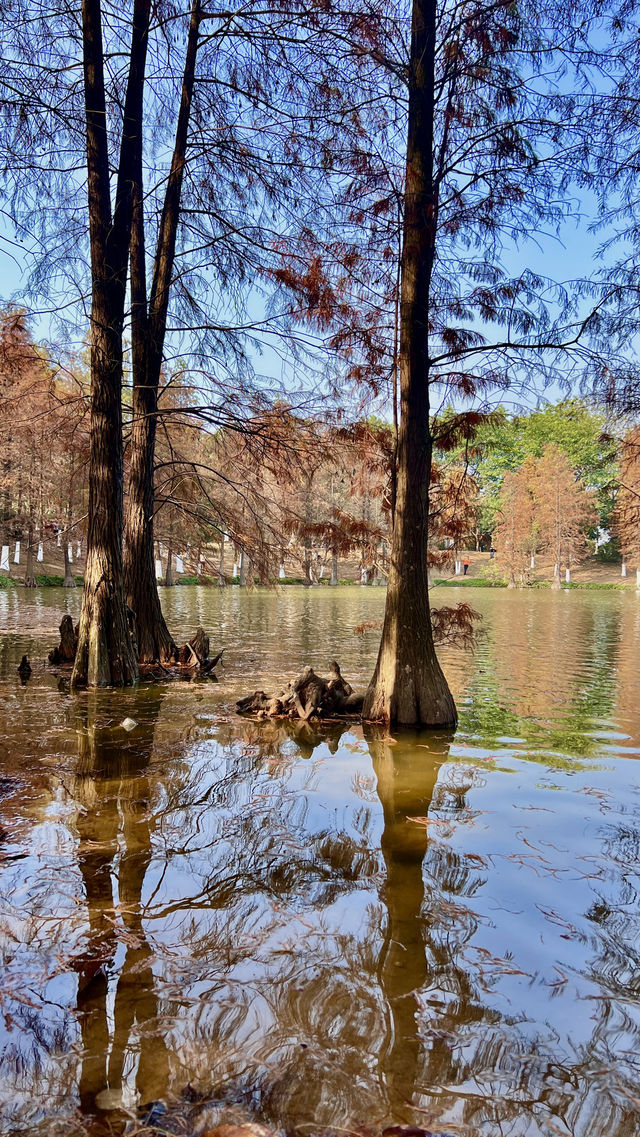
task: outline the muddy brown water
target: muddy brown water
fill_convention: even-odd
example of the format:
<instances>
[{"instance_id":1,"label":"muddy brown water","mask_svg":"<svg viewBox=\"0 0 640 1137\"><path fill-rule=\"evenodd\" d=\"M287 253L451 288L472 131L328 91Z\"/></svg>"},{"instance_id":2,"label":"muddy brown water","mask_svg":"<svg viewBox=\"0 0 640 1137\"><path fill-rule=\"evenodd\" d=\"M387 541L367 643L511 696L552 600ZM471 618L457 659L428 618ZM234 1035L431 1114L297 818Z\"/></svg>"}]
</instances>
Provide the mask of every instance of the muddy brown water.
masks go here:
<instances>
[{"instance_id":1,"label":"muddy brown water","mask_svg":"<svg viewBox=\"0 0 640 1137\"><path fill-rule=\"evenodd\" d=\"M335 657L355 686L363 686L374 666L377 634L354 637L353 626L382 614L383 591L359 587L271 593L182 587L163 594L171 627L183 637L201 622L227 651L218 684L196 682L71 696L41 667L23 687L14 671L22 653L44 658L63 610L77 614L80 596L55 590L0 592L0 1109L3 1133L61 1134L201 1131L219 1120L252 1118L299 1137L408 1123L440 1134L497 1137L635 1137L640 1131L640 686L638 676L640 599L632 594L439 590L438 600L469 599L484 615L484 635L474 653L444 651L443 661L460 708L457 734L393 733L357 726L316 727L242 721L233 712L234 699L257 687L271 688L309 662L321 669ZM129 734L119 725L127 715L139 724Z\"/></svg>"}]
</instances>

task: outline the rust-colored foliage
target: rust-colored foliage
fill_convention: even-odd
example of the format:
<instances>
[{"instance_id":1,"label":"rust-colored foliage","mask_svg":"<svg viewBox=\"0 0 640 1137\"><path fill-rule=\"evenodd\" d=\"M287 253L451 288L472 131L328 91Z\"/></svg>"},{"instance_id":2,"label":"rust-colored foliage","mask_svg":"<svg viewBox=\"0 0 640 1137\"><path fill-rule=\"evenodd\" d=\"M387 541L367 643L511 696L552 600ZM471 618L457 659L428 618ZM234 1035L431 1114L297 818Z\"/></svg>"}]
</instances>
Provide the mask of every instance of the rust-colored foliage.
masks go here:
<instances>
[{"instance_id":1,"label":"rust-colored foliage","mask_svg":"<svg viewBox=\"0 0 640 1137\"><path fill-rule=\"evenodd\" d=\"M442 606L438 608L431 607L431 616L434 638L437 645L446 645L460 648L469 649L475 646L479 632L478 626L483 617L467 603L462 602L454 606ZM368 632L381 630L383 621L365 621L353 628L353 635L361 636Z\"/></svg>"},{"instance_id":2,"label":"rust-colored foliage","mask_svg":"<svg viewBox=\"0 0 640 1137\"><path fill-rule=\"evenodd\" d=\"M626 434L622 445L620 467L620 489L617 498L613 521L614 532L618 538L623 557L640 567L640 427L635 426Z\"/></svg>"}]
</instances>

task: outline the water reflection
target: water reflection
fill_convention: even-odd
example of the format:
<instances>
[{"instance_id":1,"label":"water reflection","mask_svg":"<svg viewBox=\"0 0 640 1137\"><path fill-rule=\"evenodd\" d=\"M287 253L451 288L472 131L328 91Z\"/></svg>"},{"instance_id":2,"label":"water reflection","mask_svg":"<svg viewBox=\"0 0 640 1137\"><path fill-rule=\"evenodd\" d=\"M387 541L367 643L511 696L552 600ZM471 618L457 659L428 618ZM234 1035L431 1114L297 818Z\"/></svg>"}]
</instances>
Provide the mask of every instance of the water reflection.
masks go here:
<instances>
[{"instance_id":1,"label":"water reflection","mask_svg":"<svg viewBox=\"0 0 640 1137\"><path fill-rule=\"evenodd\" d=\"M445 735L404 733L387 742L380 728L368 726L364 732L371 754L384 821L380 844L385 866L385 880L381 892L386 911L384 937L377 970L378 979L390 1013L389 1036L380 1054L379 1067L390 1116L405 1117L420 1070L423 1045L416 1028L417 998L427 979L427 963L423 911L425 898L423 864L429 841L429 811L441 766L447 759L451 738Z\"/></svg>"},{"instance_id":2,"label":"water reflection","mask_svg":"<svg viewBox=\"0 0 640 1137\"><path fill-rule=\"evenodd\" d=\"M153 817L148 769L153 749L155 727L165 693L160 686L137 692L127 709L137 726L127 735L121 726L106 725L100 698L90 693L75 711L79 759L72 792L79 810L76 823L78 840L77 853L89 925L84 951L72 961L78 977L77 1007L83 1049L79 1088L80 1109L85 1116L162 1096L168 1082L168 1059L164 1037L158 1027L158 1007L153 974L153 951L146 938L142 915L142 889L152 856L151 842Z\"/></svg>"},{"instance_id":3,"label":"water reflection","mask_svg":"<svg viewBox=\"0 0 640 1137\"><path fill-rule=\"evenodd\" d=\"M465 709L457 736L393 734L369 727L242 721L224 709L247 685L234 662L216 688L179 684L116 695L65 696L38 670L24 689L13 669L2 687L1 729L7 752L1 781L0 948L3 966L0 1071L4 1131L122 1133L144 1104L165 1099L164 1130L198 1134L231 1117L257 1118L296 1137L407 1123L448 1135L503 1137L635 1137L639 1123L640 1045L640 865L639 682L634 663L637 610L618 598L508 597L473 601L485 609L486 634L476 655L448 663ZM295 598L258 597L237 618L253 640L243 646L267 688L295 644ZM369 668L368 648L351 637L352 602L332 596L321 631L352 674ZM313 645L308 591L300 642ZM231 623L236 596L211 599ZM286 646L278 632L280 615L292 637ZM128 734L121 725L126 714L139 724ZM261 648L257 616L268 615Z\"/></svg>"}]
</instances>

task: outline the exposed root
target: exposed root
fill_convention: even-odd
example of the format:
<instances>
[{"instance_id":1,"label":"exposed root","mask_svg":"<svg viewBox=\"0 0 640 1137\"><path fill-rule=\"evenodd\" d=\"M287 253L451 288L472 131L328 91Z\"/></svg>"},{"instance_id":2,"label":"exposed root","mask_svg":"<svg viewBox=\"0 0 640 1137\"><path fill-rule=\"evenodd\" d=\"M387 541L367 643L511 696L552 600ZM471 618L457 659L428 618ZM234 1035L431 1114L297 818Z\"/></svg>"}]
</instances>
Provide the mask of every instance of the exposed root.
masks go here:
<instances>
[{"instance_id":1,"label":"exposed root","mask_svg":"<svg viewBox=\"0 0 640 1137\"><path fill-rule=\"evenodd\" d=\"M360 715L364 696L355 694L349 683L343 679L338 663L334 661L329 666L329 677L325 679L319 676L308 666L291 682L274 696L260 690L236 702L237 713L254 715L261 718L276 717L296 718L306 722L312 719L324 719Z\"/></svg>"},{"instance_id":2,"label":"exposed root","mask_svg":"<svg viewBox=\"0 0 640 1137\"><path fill-rule=\"evenodd\" d=\"M139 677L148 680L167 680L179 678L207 678L216 679L214 669L223 657L224 648L211 659L209 655L210 641L203 629L199 627L190 641L175 651L174 660L162 664L159 660L139 663ZM49 663L57 667L71 667L74 663L78 642L78 626L74 629L71 615L64 615L60 625L60 644L51 651L48 657ZM135 639L135 615L128 609L128 617L132 633Z\"/></svg>"},{"instance_id":3,"label":"exposed root","mask_svg":"<svg viewBox=\"0 0 640 1137\"><path fill-rule=\"evenodd\" d=\"M48 657L49 663L56 665L73 664L75 658L78 642L78 625L74 628L72 619L70 615L66 614L62 618L59 628L60 634L60 644L52 649Z\"/></svg>"}]
</instances>

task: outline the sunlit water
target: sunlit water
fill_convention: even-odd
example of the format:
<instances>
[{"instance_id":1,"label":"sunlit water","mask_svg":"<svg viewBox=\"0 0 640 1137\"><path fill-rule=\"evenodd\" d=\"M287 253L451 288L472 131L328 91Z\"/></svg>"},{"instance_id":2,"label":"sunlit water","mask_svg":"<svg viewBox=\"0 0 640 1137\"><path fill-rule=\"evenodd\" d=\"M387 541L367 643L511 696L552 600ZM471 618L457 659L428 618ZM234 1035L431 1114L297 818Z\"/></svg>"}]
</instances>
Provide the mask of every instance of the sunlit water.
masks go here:
<instances>
[{"instance_id":1,"label":"sunlit water","mask_svg":"<svg viewBox=\"0 0 640 1137\"><path fill-rule=\"evenodd\" d=\"M381 615L385 594L372 588L244 593L184 587L163 594L173 632L183 638L201 622L227 651L219 680L70 696L43 666L22 687L15 670L22 652L44 659L65 607L77 614L80 594L0 592L0 880L0 1108L5 1133L60 1134L146 1132L200 1133L220 1121L254 1119L298 1137L410 1124L447 1135L633 1137L640 1132L640 691L637 662L640 601L634 594L583 593L439 592L441 599L468 598L484 614L484 635L473 654L447 650L442 657L462 715L457 735L397 734L353 725L295 729L291 723L242 721L233 713L236 698L259 687L269 690L310 662L320 671L335 657L356 687L363 687L373 668L378 636L355 637L353 626ZM128 734L120 724L127 715L139 724Z\"/></svg>"}]
</instances>

